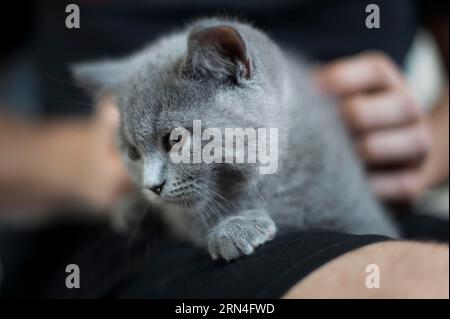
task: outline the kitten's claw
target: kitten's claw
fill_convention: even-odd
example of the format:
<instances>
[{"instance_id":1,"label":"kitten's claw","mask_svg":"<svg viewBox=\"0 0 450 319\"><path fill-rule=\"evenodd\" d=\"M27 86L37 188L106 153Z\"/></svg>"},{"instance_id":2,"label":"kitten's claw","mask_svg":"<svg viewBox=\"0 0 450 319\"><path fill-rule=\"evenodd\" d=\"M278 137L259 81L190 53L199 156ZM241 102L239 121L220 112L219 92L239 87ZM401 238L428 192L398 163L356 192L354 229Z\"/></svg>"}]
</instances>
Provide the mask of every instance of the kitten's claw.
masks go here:
<instances>
[{"instance_id":1,"label":"kitten's claw","mask_svg":"<svg viewBox=\"0 0 450 319\"><path fill-rule=\"evenodd\" d=\"M235 259L243 255L248 255L252 253L255 248L270 240L275 236L276 230L275 224L265 211L249 210L220 222L208 235L208 251L213 259L223 258L228 261Z\"/></svg>"}]
</instances>

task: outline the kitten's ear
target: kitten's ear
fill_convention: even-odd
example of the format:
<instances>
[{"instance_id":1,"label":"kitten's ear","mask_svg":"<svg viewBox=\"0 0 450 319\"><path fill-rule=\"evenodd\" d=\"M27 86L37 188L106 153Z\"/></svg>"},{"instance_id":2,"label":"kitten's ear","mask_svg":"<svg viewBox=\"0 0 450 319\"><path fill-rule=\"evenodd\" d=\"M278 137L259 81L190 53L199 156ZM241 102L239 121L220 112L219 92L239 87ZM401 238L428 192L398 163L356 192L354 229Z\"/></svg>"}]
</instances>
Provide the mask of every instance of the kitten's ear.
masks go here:
<instances>
[{"instance_id":1,"label":"kitten's ear","mask_svg":"<svg viewBox=\"0 0 450 319\"><path fill-rule=\"evenodd\" d=\"M93 62L85 62L73 64L70 67L73 76L78 83L84 88L95 95L100 95L108 92L112 92L116 90L118 86L129 78L134 70L134 69L127 60L103 60L105 61Z\"/></svg>"},{"instance_id":2,"label":"kitten's ear","mask_svg":"<svg viewBox=\"0 0 450 319\"><path fill-rule=\"evenodd\" d=\"M194 29L189 35L188 40L188 51L186 60L183 68L183 72L197 79L214 79L223 82L230 82L238 84L244 81L252 79L252 65L245 42L237 30L230 26L222 25L210 27Z\"/></svg>"}]
</instances>

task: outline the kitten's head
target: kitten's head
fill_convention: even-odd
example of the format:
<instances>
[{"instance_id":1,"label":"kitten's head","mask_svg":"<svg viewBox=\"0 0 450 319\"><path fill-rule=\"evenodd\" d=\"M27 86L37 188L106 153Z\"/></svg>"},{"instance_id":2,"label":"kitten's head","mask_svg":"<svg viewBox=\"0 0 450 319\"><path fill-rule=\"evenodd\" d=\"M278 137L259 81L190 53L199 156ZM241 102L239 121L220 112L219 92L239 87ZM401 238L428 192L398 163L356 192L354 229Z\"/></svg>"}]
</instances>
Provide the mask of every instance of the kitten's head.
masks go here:
<instances>
[{"instance_id":1,"label":"kitten's head","mask_svg":"<svg viewBox=\"0 0 450 319\"><path fill-rule=\"evenodd\" d=\"M224 202L247 191L257 171L257 164L215 163L193 163L196 144L202 152L209 140L197 141L193 135L194 121L201 120L201 129L215 128L225 134L224 128L255 128L265 125L265 110L272 107L271 101L276 99L270 79L277 76L265 64L273 44L261 33L246 25L222 22L214 20L206 20L195 25L186 33L166 38L138 54L123 60L84 64L75 67L75 76L97 92L111 91L116 95L121 117L119 144L133 179L151 201L176 203L190 206L205 205L224 205ZM181 155L180 145L190 154L191 163L176 163L171 156L171 151ZM225 162L226 149L222 149L222 162ZM225 141L224 134L220 143Z\"/></svg>"}]
</instances>

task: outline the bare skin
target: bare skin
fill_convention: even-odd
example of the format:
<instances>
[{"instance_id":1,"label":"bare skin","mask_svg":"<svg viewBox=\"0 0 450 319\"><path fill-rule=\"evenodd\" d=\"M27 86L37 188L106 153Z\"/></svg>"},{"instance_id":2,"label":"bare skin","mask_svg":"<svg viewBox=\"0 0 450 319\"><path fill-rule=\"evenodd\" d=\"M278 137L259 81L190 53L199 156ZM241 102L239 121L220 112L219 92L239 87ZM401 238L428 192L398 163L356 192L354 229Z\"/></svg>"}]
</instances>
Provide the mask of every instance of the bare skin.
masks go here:
<instances>
[{"instance_id":1,"label":"bare skin","mask_svg":"<svg viewBox=\"0 0 450 319\"><path fill-rule=\"evenodd\" d=\"M385 55L377 53L367 53L339 60L323 68L318 74L319 85L327 92L340 98L343 117L355 139L355 147L368 168L370 181L376 194L383 200L408 201L416 199L426 189L437 185L448 179L448 91L444 90L441 98L431 114L425 113L417 101L397 66ZM387 170L382 168L395 166L396 170Z\"/></svg>"},{"instance_id":2,"label":"bare skin","mask_svg":"<svg viewBox=\"0 0 450 319\"><path fill-rule=\"evenodd\" d=\"M369 167L369 177L375 192L382 200L409 201L416 199L426 189L437 185L448 180L449 154L449 104L448 83L444 84L441 96L431 113L427 114L422 111L398 68L385 56L376 52L336 61L323 68L318 75L318 82L325 91L340 97L343 116L354 136L361 158ZM296 284L285 294L285 298L449 298L449 245L414 242L384 242L363 247L343 255L324 265ZM437 41L444 63L448 68L448 18L431 25L431 30ZM378 264L380 272L380 288L366 288L367 275L366 267L371 264ZM393 171L370 170L372 165L387 166L406 162Z\"/></svg>"},{"instance_id":3,"label":"bare skin","mask_svg":"<svg viewBox=\"0 0 450 319\"><path fill-rule=\"evenodd\" d=\"M425 18L424 25L435 39L443 63L446 67L444 71L446 78L443 84L440 98L430 114L426 114L420 106L397 66L385 55L378 53L366 53L338 60L325 67L319 74L318 81L325 91L341 98L341 109L349 128L353 131L361 159L367 163L374 191L382 200L397 201L413 201L422 194L425 189L436 186L448 180L449 157L448 153L449 119L448 69L449 63L449 23L448 16L433 16ZM372 170L373 166L392 168L393 164L397 168L393 170Z\"/></svg>"},{"instance_id":4,"label":"bare skin","mask_svg":"<svg viewBox=\"0 0 450 319\"><path fill-rule=\"evenodd\" d=\"M413 242L384 242L366 246L343 255L321 267L291 288L283 297L288 299L297 298L424 298L449 298L449 249L447 245ZM371 264L379 265L380 282L379 288L367 288L366 280L370 273L366 272L366 267Z\"/></svg>"},{"instance_id":5,"label":"bare skin","mask_svg":"<svg viewBox=\"0 0 450 319\"><path fill-rule=\"evenodd\" d=\"M399 70L386 56L376 53L369 53L337 61L323 68L318 75L319 83L325 91L340 97L343 116L354 136L357 149L362 159L368 166L369 177L376 195L385 200L414 200L426 189L448 180L448 129L448 111L449 107L448 88L444 88L442 95L437 105L430 114L425 114L418 105ZM285 294L284 298L449 298L449 250L448 245L414 242L385 242L367 246L348 253L326 264L295 285ZM380 271L380 289L370 289L366 287L366 267L371 264L378 264ZM395 171L369 170L372 165L388 165L406 163L403 167L399 165ZM423 157L423 161L417 160Z\"/></svg>"},{"instance_id":6,"label":"bare skin","mask_svg":"<svg viewBox=\"0 0 450 319\"><path fill-rule=\"evenodd\" d=\"M30 122L3 115L0 119L0 147L3 151L0 160L0 207L30 208L26 212L35 211L40 212L39 208L46 208L61 204L78 203L91 208L97 212L104 211L113 206L125 194L131 189L131 183L120 156L116 149L115 138L119 118L116 108L105 100L93 117L88 119L82 118L73 118L61 120L45 120L38 122Z\"/></svg>"}]
</instances>

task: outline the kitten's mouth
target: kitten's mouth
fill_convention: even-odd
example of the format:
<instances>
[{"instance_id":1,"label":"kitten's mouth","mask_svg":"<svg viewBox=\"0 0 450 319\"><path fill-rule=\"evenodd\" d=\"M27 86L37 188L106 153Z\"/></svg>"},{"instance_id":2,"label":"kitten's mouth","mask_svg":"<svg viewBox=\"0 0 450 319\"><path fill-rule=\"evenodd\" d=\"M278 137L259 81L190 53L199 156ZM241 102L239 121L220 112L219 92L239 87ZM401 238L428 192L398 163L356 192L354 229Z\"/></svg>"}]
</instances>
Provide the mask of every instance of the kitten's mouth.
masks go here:
<instances>
[{"instance_id":1,"label":"kitten's mouth","mask_svg":"<svg viewBox=\"0 0 450 319\"><path fill-rule=\"evenodd\" d=\"M163 196L161 196L161 200L167 203L174 204L182 206L192 206L196 203L196 199L194 198L178 197L167 195Z\"/></svg>"},{"instance_id":2,"label":"kitten's mouth","mask_svg":"<svg viewBox=\"0 0 450 319\"><path fill-rule=\"evenodd\" d=\"M197 197L182 197L169 194L162 193L160 194L159 195L149 190L144 188L143 193L147 198L153 202L161 204L173 204L183 206L188 206L192 207L197 201Z\"/></svg>"}]
</instances>

